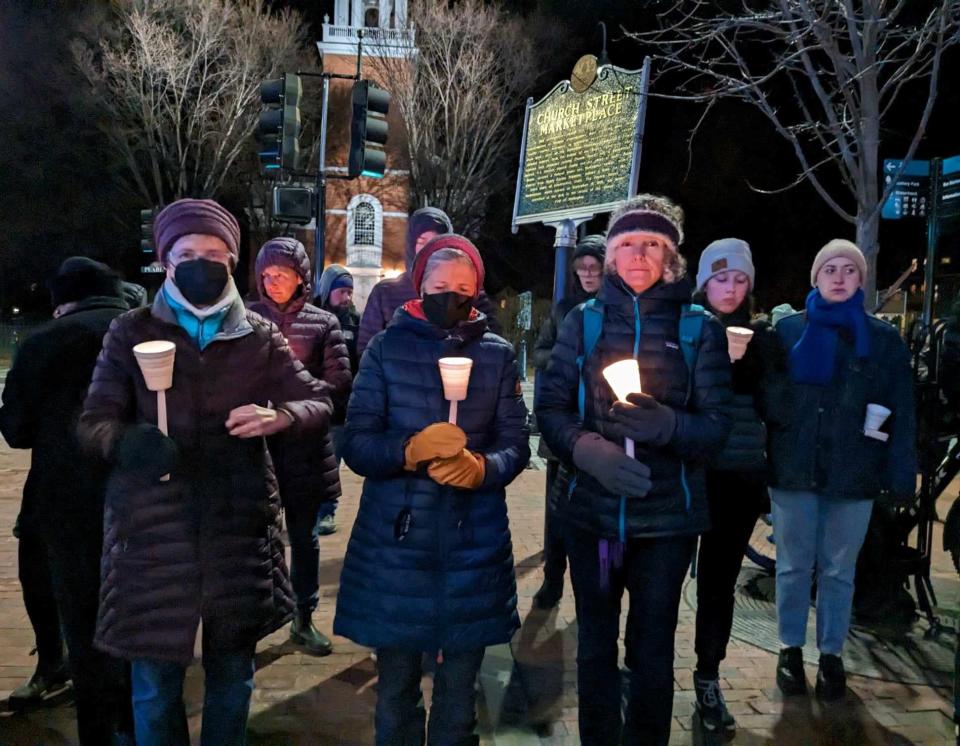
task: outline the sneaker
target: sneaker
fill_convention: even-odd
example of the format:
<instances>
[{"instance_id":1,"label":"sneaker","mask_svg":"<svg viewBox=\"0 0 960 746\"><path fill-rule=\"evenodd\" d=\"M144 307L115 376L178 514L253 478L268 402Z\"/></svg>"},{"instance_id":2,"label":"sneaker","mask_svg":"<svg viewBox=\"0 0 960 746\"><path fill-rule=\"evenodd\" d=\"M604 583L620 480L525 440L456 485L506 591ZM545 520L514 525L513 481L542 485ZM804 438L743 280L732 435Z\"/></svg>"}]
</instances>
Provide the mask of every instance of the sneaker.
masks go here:
<instances>
[{"instance_id":1,"label":"sneaker","mask_svg":"<svg viewBox=\"0 0 960 746\"><path fill-rule=\"evenodd\" d=\"M540 588L533 597L533 606L539 609L544 610L553 608L559 604L563 594L563 576L561 575L559 581L554 581L553 579L545 577L544 581Z\"/></svg>"},{"instance_id":2,"label":"sneaker","mask_svg":"<svg viewBox=\"0 0 960 746\"><path fill-rule=\"evenodd\" d=\"M701 723L706 731L710 733L718 733L722 731L735 731L737 722L727 708L720 686L718 677L705 677L694 671L694 681L696 700L696 709L700 716Z\"/></svg>"},{"instance_id":3,"label":"sneaker","mask_svg":"<svg viewBox=\"0 0 960 746\"><path fill-rule=\"evenodd\" d=\"M68 687L70 678L64 665L49 673L39 671L35 672L27 682L14 690L9 696L8 705L11 710L17 710L43 704L47 700L62 692Z\"/></svg>"},{"instance_id":4,"label":"sneaker","mask_svg":"<svg viewBox=\"0 0 960 746\"><path fill-rule=\"evenodd\" d=\"M326 656L332 652L332 643L326 636L317 630L313 624L311 611L298 611L291 625L290 632L290 640L305 649L308 654L319 656Z\"/></svg>"},{"instance_id":5,"label":"sneaker","mask_svg":"<svg viewBox=\"0 0 960 746\"><path fill-rule=\"evenodd\" d=\"M803 664L802 651L800 647L788 647L780 650L776 673L776 683L785 696L805 694L807 689Z\"/></svg>"},{"instance_id":6,"label":"sneaker","mask_svg":"<svg viewBox=\"0 0 960 746\"><path fill-rule=\"evenodd\" d=\"M816 686L816 694L819 699L826 701L834 701L844 697L846 686L845 673L842 660L839 656L828 654L821 654L819 664Z\"/></svg>"},{"instance_id":7,"label":"sneaker","mask_svg":"<svg viewBox=\"0 0 960 746\"><path fill-rule=\"evenodd\" d=\"M337 530L335 519L334 514L330 514L325 516L318 522L317 533L322 536L334 534Z\"/></svg>"}]
</instances>

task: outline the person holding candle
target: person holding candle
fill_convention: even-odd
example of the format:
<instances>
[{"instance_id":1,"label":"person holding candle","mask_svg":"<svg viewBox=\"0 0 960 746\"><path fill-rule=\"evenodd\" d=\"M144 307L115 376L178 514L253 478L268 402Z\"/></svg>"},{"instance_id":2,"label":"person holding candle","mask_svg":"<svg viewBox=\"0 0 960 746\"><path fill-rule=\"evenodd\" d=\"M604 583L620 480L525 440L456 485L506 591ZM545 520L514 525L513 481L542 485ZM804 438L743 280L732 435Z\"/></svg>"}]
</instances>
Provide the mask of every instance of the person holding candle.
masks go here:
<instances>
[{"instance_id":1,"label":"person holding candle","mask_svg":"<svg viewBox=\"0 0 960 746\"><path fill-rule=\"evenodd\" d=\"M533 351L533 362L538 371L546 370L556 339L559 327L568 312L581 303L596 297L602 283L605 242L604 235L592 234L580 239L574 249L571 261L573 291L556 305L549 316L544 320ZM558 515L556 483L561 466L541 438L539 446L539 455L546 460L546 512L544 524L544 582L534 596L534 604L537 608L548 609L557 605L562 597L567 562L566 551L563 544L562 521ZM566 474L561 479L566 482Z\"/></svg>"},{"instance_id":2,"label":"person holding candle","mask_svg":"<svg viewBox=\"0 0 960 746\"><path fill-rule=\"evenodd\" d=\"M610 215L603 284L596 301L573 309L563 322L541 386L536 418L550 448L572 472L560 502L578 619L578 675L580 737L583 744L668 744L672 717L674 640L682 583L693 554L697 535L710 528L702 460L720 449L729 430L730 368L722 324L690 305L692 286L685 276L685 262L677 250L682 238L682 209L664 197L639 194ZM613 363L632 358L638 361L642 391L620 403L604 379L603 371ZM625 639L627 666L631 672L625 723L622 716L618 650L621 599L625 589L631 596ZM635 443L635 459L625 453L625 438ZM685 338L691 319L699 330L694 338ZM590 327L599 320L597 339L588 340Z\"/></svg>"},{"instance_id":3,"label":"person holding candle","mask_svg":"<svg viewBox=\"0 0 960 746\"><path fill-rule=\"evenodd\" d=\"M396 277L383 279L374 286L363 310L357 335L357 354L362 355L373 336L385 329L392 320L398 308L408 301L418 298L419 290L413 282L412 269L416 256L431 239L438 235L451 233L453 229L450 219L441 209L433 207L422 207L408 217L405 250L405 261L406 271ZM490 300L481 287L479 294L472 305L486 315L488 326L492 332L499 333L500 329Z\"/></svg>"},{"instance_id":4,"label":"person holding candle","mask_svg":"<svg viewBox=\"0 0 960 746\"><path fill-rule=\"evenodd\" d=\"M426 244L413 263L412 278L421 298L405 303L386 330L373 337L362 359L347 412L343 456L349 468L365 478L359 510L348 545L338 595L334 631L376 651L379 679L376 713L376 743L423 743L426 717L421 704L422 655L426 653L437 660L427 742L439 744L479 743L475 734L475 683L486 646L508 642L519 625L512 551L504 489L525 467L529 459L527 413L521 394L513 349L505 340L489 332L486 317L473 306L484 280L484 265L473 243L459 235L441 234ZM448 357L472 359L466 398L457 402L456 424L449 423L452 402L446 400L439 361Z\"/></svg>"},{"instance_id":5,"label":"person holding candle","mask_svg":"<svg viewBox=\"0 0 960 746\"><path fill-rule=\"evenodd\" d=\"M724 238L710 243L700 255L695 300L716 316L727 329L753 331L745 350L732 364L733 399L728 413L733 424L723 450L710 460L706 476L706 488L712 528L701 537L698 557L696 639L697 664L694 674L696 705L703 728L710 733L735 730L735 721L725 705L719 682L719 667L725 656L733 619L735 588L744 553L758 517L770 511L766 485L766 431L760 416L761 387L768 377L786 369L786 356L769 322L750 320L755 273L749 244L737 238ZM730 344L731 359L738 355Z\"/></svg>"},{"instance_id":6,"label":"person holding candle","mask_svg":"<svg viewBox=\"0 0 960 746\"><path fill-rule=\"evenodd\" d=\"M81 444L113 463L106 490L100 605L95 642L101 650L131 661L135 734L138 746L184 746L190 742L182 696L185 669L192 660L198 626L202 620L205 685L202 745L243 744L253 682L255 642L291 620L294 605L280 537L279 498L264 438L284 431L305 432L326 427L332 411L329 384L315 380L295 357L275 325L245 308L231 276L237 264L240 236L238 223L224 207L210 200L181 199L164 208L154 222L154 239L167 276L151 307L132 310L110 324L78 424ZM169 437L157 429L157 395L146 387L132 348L143 341L171 341L176 347L172 386L166 393Z\"/></svg>"},{"instance_id":7,"label":"person holding candle","mask_svg":"<svg viewBox=\"0 0 960 746\"><path fill-rule=\"evenodd\" d=\"M333 650L330 640L313 625L312 615L319 602L319 535L322 516L331 514L341 494L338 464L329 427L305 433L280 433L267 440L279 486L291 550L291 580L297 600L297 612L290 629L290 639L312 655L327 655ZM338 321L334 315L307 302L311 296L311 262L302 243L291 237L277 237L266 242L258 253L255 266L260 299L249 308L276 324L294 354L314 377L326 383L337 413L344 411L351 385L348 353Z\"/></svg>"},{"instance_id":8,"label":"person holding candle","mask_svg":"<svg viewBox=\"0 0 960 746\"><path fill-rule=\"evenodd\" d=\"M833 239L814 258L805 312L781 319L775 329L789 356L788 370L763 387L771 469L771 496L777 552L776 595L781 650L776 673L778 687L789 696L807 691L802 655L810 603L810 584L816 567L817 644L820 654L815 693L826 701L844 697L845 675L841 655L850 622L857 557L864 540L875 500L912 501L916 487L916 420L910 354L895 327L866 313L863 305L867 263L860 249L849 240ZM878 407L889 413L879 433L877 422L864 422Z\"/></svg>"}]
</instances>

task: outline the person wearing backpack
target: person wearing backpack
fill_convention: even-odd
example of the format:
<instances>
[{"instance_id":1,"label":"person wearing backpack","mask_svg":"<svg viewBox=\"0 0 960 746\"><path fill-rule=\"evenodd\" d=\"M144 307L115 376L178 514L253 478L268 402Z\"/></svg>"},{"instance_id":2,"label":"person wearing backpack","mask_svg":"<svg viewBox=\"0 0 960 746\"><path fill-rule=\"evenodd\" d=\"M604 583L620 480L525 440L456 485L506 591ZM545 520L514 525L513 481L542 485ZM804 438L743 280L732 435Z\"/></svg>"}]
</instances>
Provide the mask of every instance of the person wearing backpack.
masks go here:
<instances>
[{"instance_id":1,"label":"person wearing backpack","mask_svg":"<svg viewBox=\"0 0 960 746\"><path fill-rule=\"evenodd\" d=\"M770 511L766 485L766 432L759 410L762 383L771 375L786 370L786 356L770 323L750 318L755 274L750 245L737 238L723 238L710 243L701 254L694 300L719 318L723 326L747 328L753 332L744 354L732 364L733 401L729 412L733 425L723 450L710 461L705 478L712 528L702 536L698 553L697 603L695 648L697 659L694 680L697 709L702 727L708 734L735 730L736 722L726 707L719 683L719 665L725 657L733 620L735 587L745 551L758 517Z\"/></svg>"},{"instance_id":2,"label":"person wearing backpack","mask_svg":"<svg viewBox=\"0 0 960 746\"><path fill-rule=\"evenodd\" d=\"M583 744L668 744L672 719L674 638L682 585L698 535L710 527L702 460L721 448L729 430L730 368L724 330L719 321L690 303L692 289L678 247L682 240L683 209L665 197L640 194L613 212L608 227L603 284L597 298L571 311L564 320L542 381L537 416L543 437L555 455L570 469L571 477L560 500L578 620L579 735ZM627 402L617 402L602 373L609 364L631 358L638 361L643 394L631 394ZM631 597L625 640L626 663L631 673L625 723L622 716L618 650L621 600L625 589ZM634 440L636 457L625 454L625 437Z\"/></svg>"}]
</instances>

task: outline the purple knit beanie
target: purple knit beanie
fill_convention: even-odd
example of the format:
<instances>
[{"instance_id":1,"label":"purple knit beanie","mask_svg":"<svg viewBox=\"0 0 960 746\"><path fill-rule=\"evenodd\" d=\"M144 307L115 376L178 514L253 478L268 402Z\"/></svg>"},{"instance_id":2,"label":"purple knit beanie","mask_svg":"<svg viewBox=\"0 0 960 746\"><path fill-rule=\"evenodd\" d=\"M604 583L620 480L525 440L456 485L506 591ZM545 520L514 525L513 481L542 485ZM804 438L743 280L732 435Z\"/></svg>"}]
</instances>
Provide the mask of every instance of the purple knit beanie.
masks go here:
<instances>
[{"instance_id":1,"label":"purple knit beanie","mask_svg":"<svg viewBox=\"0 0 960 746\"><path fill-rule=\"evenodd\" d=\"M230 252L235 266L239 258L240 231L238 223L231 213L215 201L206 199L181 199L165 207L157 216L154 222L154 239L158 258L161 263L165 263L167 255L175 242L183 236L193 234L211 235L223 240Z\"/></svg>"}]
</instances>

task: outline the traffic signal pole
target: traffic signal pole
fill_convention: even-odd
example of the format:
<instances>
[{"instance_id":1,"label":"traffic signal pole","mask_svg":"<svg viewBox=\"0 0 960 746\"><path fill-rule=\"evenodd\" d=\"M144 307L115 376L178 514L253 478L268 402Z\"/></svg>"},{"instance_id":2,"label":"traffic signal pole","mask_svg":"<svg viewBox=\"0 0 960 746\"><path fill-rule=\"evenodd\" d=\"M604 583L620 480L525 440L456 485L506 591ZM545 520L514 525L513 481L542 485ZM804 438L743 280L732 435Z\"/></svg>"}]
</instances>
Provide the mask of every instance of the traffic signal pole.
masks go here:
<instances>
[{"instance_id":1,"label":"traffic signal pole","mask_svg":"<svg viewBox=\"0 0 960 746\"><path fill-rule=\"evenodd\" d=\"M324 77L322 83L321 129L316 179L315 220L315 233L313 279L313 288L315 293L319 293L320 281L324 269L325 259L325 218L326 202L325 195L326 183L325 162L327 131L329 88L329 77Z\"/></svg>"}]
</instances>

